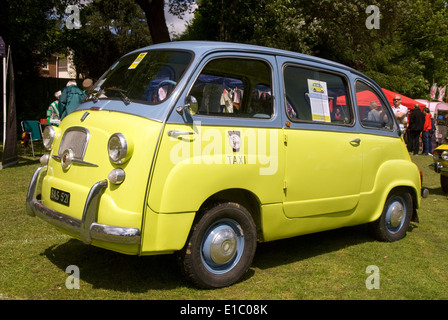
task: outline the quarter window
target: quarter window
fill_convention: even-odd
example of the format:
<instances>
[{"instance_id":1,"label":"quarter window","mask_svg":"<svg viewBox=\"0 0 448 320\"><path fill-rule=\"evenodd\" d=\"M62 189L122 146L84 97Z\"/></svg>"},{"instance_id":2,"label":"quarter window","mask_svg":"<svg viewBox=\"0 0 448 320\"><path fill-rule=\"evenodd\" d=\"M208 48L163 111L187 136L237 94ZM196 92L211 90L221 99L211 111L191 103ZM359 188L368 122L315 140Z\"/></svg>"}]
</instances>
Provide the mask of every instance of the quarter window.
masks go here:
<instances>
[{"instance_id":1,"label":"quarter window","mask_svg":"<svg viewBox=\"0 0 448 320\"><path fill-rule=\"evenodd\" d=\"M364 127L375 128L379 129L392 130L394 125L393 117L384 103L379 97L375 91L369 86L363 82L357 80L356 85L356 103L361 124Z\"/></svg>"},{"instance_id":2,"label":"quarter window","mask_svg":"<svg viewBox=\"0 0 448 320\"><path fill-rule=\"evenodd\" d=\"M238 117L271 118L273 111L271 69L267 63L259 60L238 58L223 58L210 61L204 68L191 89L189 95L193 96L198 101L198 115Z\"/></svg>"},{"instance_id":3,"label":"quarter window","mask_svg":"<svg viewBox=\"0 0 448 320\"><path fill-rule=\"evenodd\" d=\"M346 80L342 76L317 70L294 66L286 66L284 69L285 98L286 112L289 118L293 121L308 121L320 123L343 124L353 124L353 115L347 88L348 88Z\"/></svg>"}]
</instances>

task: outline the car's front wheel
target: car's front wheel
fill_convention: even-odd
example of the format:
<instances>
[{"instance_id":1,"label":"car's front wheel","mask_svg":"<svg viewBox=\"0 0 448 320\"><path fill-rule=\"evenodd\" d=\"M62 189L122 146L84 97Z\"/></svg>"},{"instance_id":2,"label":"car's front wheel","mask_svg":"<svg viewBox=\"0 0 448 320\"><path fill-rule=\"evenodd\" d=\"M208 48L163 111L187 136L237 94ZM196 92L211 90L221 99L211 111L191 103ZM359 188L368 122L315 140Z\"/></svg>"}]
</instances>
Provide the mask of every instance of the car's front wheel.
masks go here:
<instances>
[{"instance_id":1,"label":"car's front wheel","mask_svg":"<svg viewBox=\"0 0 448 320\"><path fill-rule=\"evenodd\" d=\"M257 237L255 224L249 212L243 207L236 203L228 202L218 204L204 211L199 217L195 223L184 248L179 254L180 261L184 274L198 286L202 288L216 288L228 286L236 282L244 275L251 265L256 249Z\"/></svg>"}]
</instances>

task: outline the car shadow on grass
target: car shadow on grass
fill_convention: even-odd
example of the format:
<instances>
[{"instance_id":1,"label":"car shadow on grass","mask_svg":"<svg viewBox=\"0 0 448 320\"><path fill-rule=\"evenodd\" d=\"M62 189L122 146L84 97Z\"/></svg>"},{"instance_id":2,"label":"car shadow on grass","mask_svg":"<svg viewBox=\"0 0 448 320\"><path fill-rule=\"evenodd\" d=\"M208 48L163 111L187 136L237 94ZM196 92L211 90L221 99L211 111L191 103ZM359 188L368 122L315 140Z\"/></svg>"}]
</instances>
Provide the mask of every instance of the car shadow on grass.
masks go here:
<instances>
[{"instance_id":1,"label":"car shadow on grass","mask_svg":"<svg viewBox=\"0 0 448 320\"><path fill-rule=\"evenodd\" d=\"M149 290L169 290L181 287L195 287L184 278L179 269L175 254L148 256L130 256L87 245L76 239L71 239L65 243L47 248L42 254L48 258L52 263L65 272L66 268L70 265L79 267L81 280L91 284L94 289L102 289L133 293L143 293ZM240 281L243 282L256 275L255 268L267 269L300 261L324 254L334 252L352 246L364 243L377 241L370 235L367 225L360 225L306 235L259 244L251 267ZM408 233L419 226L415 223L411 223Z\"/></svg>"},{"instance_id":2,"label":"car shadow on grass","mask_svg":"<svg viewBox=\"0 0 448 320\"><path fill-rule=\"evenodd\" d=\"M348 227L326 231L280 240L259 244L257 248L257 254L254 259L253 267L263 269L267 269L281 265L302 261L324 254L334 252L352 246L369 242L373 242L377 241L371 235L367 225L358 225L360 226ZM412 231L413 226L412 223L408 231Z\"/></svg>"},{"instance_id":3,"label":"car shadow on grass","mask_svg":"<svg viewBox=\"0 0 448 320\"><path fill-rule=\"evenodd\" d=\"M443 192L441 186L437 187L431 186L433 187L426 187L428 190L430 195L435 195L447 197L448 195Z\"/></svg>"},{"instance_id":4,"label":"car shadow on grass","mask_svg":"<svg viewBox=\"0 0 448 320\"><path fill-rule=\"evenodd\" d=\"M65 272L66 268L70 265L74 265L78 267L81 281L87 282L92 285L94 289L101 289L132 293L143 293L149 290L169 290L181 286L188 285L182 276L178 268L175 255L138 256L121 254L85 244L73 238L62 244L51 246L44 251L42 255L47 257L52 263Z\"/></svg>"}]
</instances>

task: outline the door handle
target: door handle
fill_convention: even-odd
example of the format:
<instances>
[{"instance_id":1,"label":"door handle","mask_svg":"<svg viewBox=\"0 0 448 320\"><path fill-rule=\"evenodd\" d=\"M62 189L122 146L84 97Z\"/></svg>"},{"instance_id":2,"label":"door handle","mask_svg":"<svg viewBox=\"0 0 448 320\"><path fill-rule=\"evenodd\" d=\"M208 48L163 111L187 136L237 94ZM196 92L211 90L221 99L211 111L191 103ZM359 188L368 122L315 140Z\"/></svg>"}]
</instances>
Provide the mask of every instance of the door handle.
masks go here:
<instances>
[{"instance_id":1,"label":"door handle","mask_svg":"<svg viewBox=\"0 0 448 320\"><path fill-rule=\"evenodd\" d=\"M169 132L168 130L168 136L175 137L186 135L193 135L194 133L195 132L190 132L174 130L170 130Z\"/></svg>"},{"instance_id":2,"label":"door handle","mask_svg":"<svg viewBox=\"0 0 448 320\"><path fill-rule=\"evenodd\" d=\"M355 145L360 145L361 139L358 138L350 141L350 144Z\"/></svg>"}]
</instances>

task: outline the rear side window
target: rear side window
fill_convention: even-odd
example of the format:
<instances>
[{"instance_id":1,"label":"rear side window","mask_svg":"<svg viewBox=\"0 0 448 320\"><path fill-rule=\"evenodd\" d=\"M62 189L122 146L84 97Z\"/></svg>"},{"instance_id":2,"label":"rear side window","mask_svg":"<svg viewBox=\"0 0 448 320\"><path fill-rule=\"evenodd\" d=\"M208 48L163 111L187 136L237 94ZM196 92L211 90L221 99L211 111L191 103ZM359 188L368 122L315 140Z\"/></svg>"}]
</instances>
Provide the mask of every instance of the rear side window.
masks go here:
<instances>
[{"instance_id":1,"label":"rear side window","mask_svg":"<svg viewBox=\"0 0 448 320\"><path fill-rule=\"evenodd\" d=\"M271 68L266 62L260 60L240 58L219 58L208 62L201 72L190 91L189 95L193 96L198 101L198 115L213 116L260 118L271 118L273 111Z\"/></svg>"},{"instance_id":2,"label":"rear side window","mask_svg":"<svg viewBox=\"0 0 448 320\"><path fill-rule=\"evenodd\" d=\"M307 121L319 123L324 123L344 125L352 124L354 119L349 97L347 81L343 76L318 70L295 66L286 66L284 69L284 76L286 113L291 121Z\"/></svg>"},{"instance_id":3,"label":"rear side window","mask_svg":"<svg viewBox=\"0 0 448 320\"><path fill-rule=\"evenodd\" d=\"M393 116L385 105L384 101L380 99L378 94L369 86L365 83L361 81L356 81L356 105L358 110L358 114L362 126L368 128L373 128L387 130L393 130L394 126Z\"/></svg>"}]
</instances>

